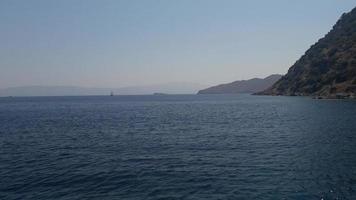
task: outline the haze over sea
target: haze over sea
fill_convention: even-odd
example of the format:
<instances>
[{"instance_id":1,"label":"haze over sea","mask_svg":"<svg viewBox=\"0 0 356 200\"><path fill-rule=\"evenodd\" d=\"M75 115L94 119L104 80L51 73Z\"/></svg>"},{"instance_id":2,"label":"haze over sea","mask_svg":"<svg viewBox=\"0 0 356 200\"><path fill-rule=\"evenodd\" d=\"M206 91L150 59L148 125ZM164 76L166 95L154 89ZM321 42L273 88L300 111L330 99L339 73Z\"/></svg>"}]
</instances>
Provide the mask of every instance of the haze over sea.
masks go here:
<instances>
[{"instance_id":1,"label":"haze over sea","mask_svg":"<svg viewBox=\"0 0 356 200\"><path fill-rule=\"evenodd\" d=\"M117 96L57 97L28 97L0 98L0 199L130 199L307 199L356 199L356 102L345 100L316 100L300 97L278 97L239 95L159 95L157 96Z\"/></svg>"}]
</instances>

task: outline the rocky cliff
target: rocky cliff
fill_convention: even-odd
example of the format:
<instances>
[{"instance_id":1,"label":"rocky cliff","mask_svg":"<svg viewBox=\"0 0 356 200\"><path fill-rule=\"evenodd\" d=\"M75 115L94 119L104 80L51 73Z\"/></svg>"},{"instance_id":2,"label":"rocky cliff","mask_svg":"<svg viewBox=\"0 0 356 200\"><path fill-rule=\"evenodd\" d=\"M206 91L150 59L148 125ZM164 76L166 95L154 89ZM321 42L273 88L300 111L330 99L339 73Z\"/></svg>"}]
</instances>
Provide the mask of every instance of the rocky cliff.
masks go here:
<instances>
[{"instance_id":1,"label":"rocky cliff","mask_svg":"<svg viewBox=\"0 0 356 200\"><path fill-rule=\"evenodd\" d=\"M333 97L341 96L346 97L355 97L356 91L356 7L350 12L342 15L342 16L334 26L331 31L327 34L315 44L289 69L288 73L284 76L271 87L264 91L257 94L268 95L285 95Z\"/></svg>"}]
</instances>

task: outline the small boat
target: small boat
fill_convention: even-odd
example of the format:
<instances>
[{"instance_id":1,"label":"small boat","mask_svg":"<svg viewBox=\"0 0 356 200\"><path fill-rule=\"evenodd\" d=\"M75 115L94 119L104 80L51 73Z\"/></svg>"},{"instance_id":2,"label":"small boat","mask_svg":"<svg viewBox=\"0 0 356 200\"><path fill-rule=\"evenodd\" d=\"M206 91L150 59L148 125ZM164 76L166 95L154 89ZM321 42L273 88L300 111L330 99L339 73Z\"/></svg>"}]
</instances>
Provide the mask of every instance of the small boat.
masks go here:
<instances>
[{"instance_id":1,"label":"small boat","mask_svg":"<svg viewBox=\"0 0 356 200\"><path fill-rule=\"evenodd\" d=\"M114 96L114 94L112 90L110 93L110 96Z\"/></svg>"},{"instance_id":2,"label":"small boat","mask_svg":"<svg viewBox=\"0 0 356 200\"><path fill-rule=\"evenodd\" d=\"M169 95L165 93L153 93L153 95L161 96L164 95Z\"/></svg>"}]
</instances>

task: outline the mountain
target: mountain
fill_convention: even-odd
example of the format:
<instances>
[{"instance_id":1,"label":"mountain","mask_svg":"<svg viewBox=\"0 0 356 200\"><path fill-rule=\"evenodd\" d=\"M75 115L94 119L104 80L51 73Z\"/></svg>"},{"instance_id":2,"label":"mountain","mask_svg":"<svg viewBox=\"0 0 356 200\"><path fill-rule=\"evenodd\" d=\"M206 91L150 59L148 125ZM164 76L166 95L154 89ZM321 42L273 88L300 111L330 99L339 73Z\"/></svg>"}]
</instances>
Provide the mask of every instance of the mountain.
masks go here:
<instances>
[{"instance_id":1,"label":"mountain","mask_svg":"<svg viewBox=\"0 0 356 200\"><path fill-rule=\"evenodd\" d=\"M202 90L199 91L198 94L224 94L245 93L253 93L265 90L271 86L283 76L281 75L275 74L267 77L263 79L259 78L255 78L247 80L236 81L231 83L223 84L215 86Z\"/></svg>"},{"instance_id":2,"label":"mountain","mask_svg":"<svg viewBox=\"0 0 356 200\"><path fill-rule=\"evenodd\" d=\"M137 86L117 88L92 88L86 87L64 86L33 86L15 87L0 89L0 96L71 96L94 95L108 95L112 92L116 95L141 95L158 93L173 94L194 94L201 88L205 86L203 85L194 83L180 82L172 82L174 83L169 83L153 85L143 86Z\"/></svg>"},{"instance_id":3,"label":"mountain","mask_svg":"<svg viewBox=\"0 0 356 200\"><path fill-rule=\"evenodd\" d=\"M110 89L100 88L87 88L83 87L67 86L24 86L22 87L13 87L2 89L0 89L0 96L72 96L93 95L100 95L109 94L111 90Z\"/></svg>"},{"instance_id":4,"label":"mountain","mask_svg":"<svg viewBox=\"0 0 356 200\"><path fill-rule=\"evenodd\" d=\"M351 12L344 14L333 27L331 31L327 34L315 44L311 46L301 58L289 69L288 73L284 76L271 87L264 91L256 94L269 95L314 96L334 98L339 96L348 97L355 97L356 93L356 7Z\"/></svg>"}]
</instances>

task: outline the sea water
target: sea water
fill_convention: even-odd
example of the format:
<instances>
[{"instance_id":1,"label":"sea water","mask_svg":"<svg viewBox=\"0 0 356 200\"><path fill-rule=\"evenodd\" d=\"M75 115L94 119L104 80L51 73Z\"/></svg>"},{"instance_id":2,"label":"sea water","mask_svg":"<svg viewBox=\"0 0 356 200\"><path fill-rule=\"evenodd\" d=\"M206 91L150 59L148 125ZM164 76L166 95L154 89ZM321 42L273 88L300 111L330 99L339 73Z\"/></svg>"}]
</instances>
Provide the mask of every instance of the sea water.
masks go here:
<instances>
[{"instance_id":1,"label":"sea water","mask_svg":"<svg viewBox=\"0 0 356 200\"><path fill-rule=\"evenodd\" d=\"M146 96L113 96L59 97L15 97L0 98L0 199L8 200L15 199L108 199L129 200L172 199L322 199L356 199L356 101L342 100L316 100L300 97L277 97L242 95L148 95Z\"/></svg>"}]
</instances>

